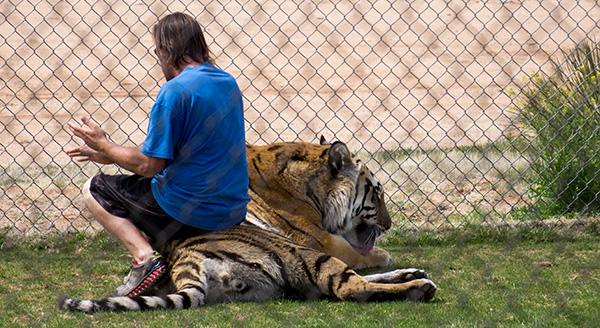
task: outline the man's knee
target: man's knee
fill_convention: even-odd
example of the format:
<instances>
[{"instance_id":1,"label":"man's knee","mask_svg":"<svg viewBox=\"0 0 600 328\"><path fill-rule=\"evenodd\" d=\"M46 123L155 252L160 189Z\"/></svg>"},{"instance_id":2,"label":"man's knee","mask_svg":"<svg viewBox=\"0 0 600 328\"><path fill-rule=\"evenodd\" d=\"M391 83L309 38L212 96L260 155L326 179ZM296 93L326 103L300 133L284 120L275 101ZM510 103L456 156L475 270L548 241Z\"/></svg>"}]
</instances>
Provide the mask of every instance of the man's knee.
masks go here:
<instances>
[{"instance_id":1,"label":"man's knee","mask_svg":"<svg viewBox=\"0 0 600 328\"><path fill-rule=\"evenodd\" d=\"M92 195L90 190L91 184L93 177L87 180L82 188L82 194L84 203L89 210L90 206L90 202L94 201L94 199Z\"/></svg>"}]
</instances>

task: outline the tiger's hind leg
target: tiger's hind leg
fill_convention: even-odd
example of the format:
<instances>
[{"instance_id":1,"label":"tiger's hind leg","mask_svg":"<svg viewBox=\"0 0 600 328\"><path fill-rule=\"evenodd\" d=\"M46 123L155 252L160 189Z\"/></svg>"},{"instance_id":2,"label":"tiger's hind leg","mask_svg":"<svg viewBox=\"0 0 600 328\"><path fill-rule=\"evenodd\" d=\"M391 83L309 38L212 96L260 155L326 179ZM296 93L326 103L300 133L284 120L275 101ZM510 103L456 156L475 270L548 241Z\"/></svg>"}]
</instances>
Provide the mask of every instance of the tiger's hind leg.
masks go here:
<instances>
[{"instance_id":1,"label":"tiger's hind leg","mask_svg":"<svg viewBox=\"0 0 600 328\"><path fill-rule=\"evenodd\" d=\"M320 273L316 282L324 293L346 301L369 302L399 300L422 301L432 300L438 287L431 280L424 278L417 278L417 276L426 276L422 270L414 269L409 269L395 270L387 273L371 275L365 278L350 269L342 262L336 258L332 257L322 256L317 261L320 268ZM408 281L402 282L403 279L413 279ZM395 278L399 281L395 283Z\"/></svg>"},{"instance_id":2,"label":"tiger's hind leg","mask_svg":"<svg viewBox=\"0 0 600 328\"><path fill-rule=\"evenodd\" d=\"M219 260L202 258L202 255L183 257L172 265L169 282L165 283L165 290L156 290L157 296L130 296L110 297L99 300L79 300L63 297L59 299L58 304L60 309L90 313L105 311L132 311L162 309L182 309L195 308L207 304L245 300L250 301L259 301L283 295L281 286L263 271L260 266L247 266L237 261L225 258ZM162 295L165 291L169 294Z\"/></svg>"},{"instance_id":3,"label":"tiger's hind leg","mask_svg":"<svg viewBox=\"0 0 600 328\"><path fill-rule=\"evenodd\" d=\"M409 268L405 269L399 269L387 272L380 273L361 276L367 281L373 283L380 283L387 284L402 283L411 281L417 279L424 279L429 278L427 274L424 270L413 268Z\"/></svg>"}]
</instances>

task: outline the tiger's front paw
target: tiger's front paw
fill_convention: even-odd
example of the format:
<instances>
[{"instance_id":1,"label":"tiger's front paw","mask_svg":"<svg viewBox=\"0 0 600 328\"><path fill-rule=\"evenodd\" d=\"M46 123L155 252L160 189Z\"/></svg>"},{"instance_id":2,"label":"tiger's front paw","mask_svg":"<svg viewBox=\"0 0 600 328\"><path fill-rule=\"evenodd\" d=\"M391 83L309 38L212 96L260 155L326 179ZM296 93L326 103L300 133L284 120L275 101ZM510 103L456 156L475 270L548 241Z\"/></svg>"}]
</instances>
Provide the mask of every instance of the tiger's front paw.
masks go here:
<instances>
[{"instance_id":1,"label":"tiger's front paw","mask_svg":"<svg viewBox=\"0 0 600 328\"><path fill-rule=\"evenodd\" d=\"M364 267L388 267L392 265L391 255L385 250L378 247L374 247L370 252L364 255L365 259L366 259Z\"/></svg>"}]
</instances>

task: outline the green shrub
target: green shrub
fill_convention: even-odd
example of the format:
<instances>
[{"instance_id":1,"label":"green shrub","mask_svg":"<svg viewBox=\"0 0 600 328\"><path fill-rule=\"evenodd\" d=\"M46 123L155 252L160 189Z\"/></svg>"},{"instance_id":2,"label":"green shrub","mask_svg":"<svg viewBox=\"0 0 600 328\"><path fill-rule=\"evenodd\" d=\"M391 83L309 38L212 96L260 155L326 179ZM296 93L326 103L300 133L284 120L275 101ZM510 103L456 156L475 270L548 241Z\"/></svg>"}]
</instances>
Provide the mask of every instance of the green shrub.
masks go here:
<instances>
[{"instance_id":1,"label":"green shrub","mask_svg":"<svg viewBox=\"0 0 600 328\"><path fill-rule=\"evenodd\" d=\"M597 43L587 42L570 52L563 51L563 61L559 63L553 61L554 73L550 76L534 74L528 88L523 91L521 106L518 117L522 127L532 129L535 134L534 146L539 156L532 166L535 172L532 176L532 190L537 199L538 208L543 210L542 215L562 215L569 213L597 212L600 208L600 111L600 91L598 87L600 56L600 49Z\"/></svg>"}]
</instances>

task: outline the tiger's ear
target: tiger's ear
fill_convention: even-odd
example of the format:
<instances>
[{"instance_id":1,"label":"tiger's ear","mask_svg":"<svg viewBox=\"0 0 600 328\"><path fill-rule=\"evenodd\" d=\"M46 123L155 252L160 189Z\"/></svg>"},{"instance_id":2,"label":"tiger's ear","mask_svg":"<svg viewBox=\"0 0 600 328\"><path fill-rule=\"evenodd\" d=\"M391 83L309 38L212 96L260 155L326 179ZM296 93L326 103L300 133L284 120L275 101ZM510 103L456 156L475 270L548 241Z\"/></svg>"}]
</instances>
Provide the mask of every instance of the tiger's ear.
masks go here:
<instances>
[{"instance_id":1,"label":"tiger's ear","mask_svg":"<svg viewBox=\"0 0 600 328\"><path fill-rule=\"evenodd\" d=\"M321 135L320 140L320 145L328 145L330 144L323 135Z\"/></svg>"},{"instance_id":2,"label":"tiger's ear","mask_svg":"<svg viewBox=\"0 0 600 328\"><path fill-rule=\"evenodd\" d=\"M353 165L352 160L352 156L347 146L343 142L337 141L332 144L329 150L328 155L328 166L330 170L334 176L348 167Z\"/></svg>"}]
</instances>

